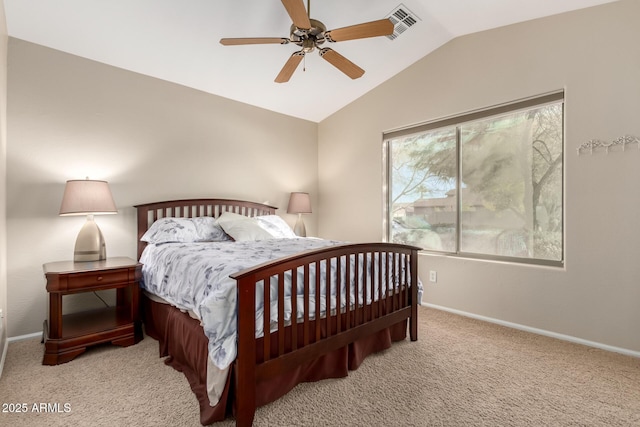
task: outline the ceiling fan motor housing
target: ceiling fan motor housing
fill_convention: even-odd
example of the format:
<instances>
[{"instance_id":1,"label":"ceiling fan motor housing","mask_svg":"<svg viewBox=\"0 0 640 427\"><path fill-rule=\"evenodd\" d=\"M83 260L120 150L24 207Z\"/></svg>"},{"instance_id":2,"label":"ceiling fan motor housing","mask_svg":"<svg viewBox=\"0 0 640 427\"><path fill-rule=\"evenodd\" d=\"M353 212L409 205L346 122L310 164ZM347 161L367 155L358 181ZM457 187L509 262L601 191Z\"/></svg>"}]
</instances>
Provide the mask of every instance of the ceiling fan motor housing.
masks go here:
<instances>
[{"instance_id":1,"label":"ceiling fan motor housing","mask_svg":"<svg viewBox=\"0 0 640 427\"><path fill-rule=\"evenodd\" d=\"M326 39L325 38L326 26L321 22L314 19L310 19L311 27L308 29L302 29L292 24L290 30L290 38L291 42L301 46L307 54L324 43Z\"/></svg>"}]
</instances>

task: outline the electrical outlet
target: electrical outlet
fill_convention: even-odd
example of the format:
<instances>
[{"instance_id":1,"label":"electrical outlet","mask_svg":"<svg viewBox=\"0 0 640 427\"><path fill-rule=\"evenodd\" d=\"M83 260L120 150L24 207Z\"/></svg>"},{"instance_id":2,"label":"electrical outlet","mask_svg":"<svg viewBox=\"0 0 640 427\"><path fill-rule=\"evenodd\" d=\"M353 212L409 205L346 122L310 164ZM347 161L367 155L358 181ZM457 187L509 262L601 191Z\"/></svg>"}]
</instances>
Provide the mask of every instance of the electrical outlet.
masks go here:
<instances>
[{"instance_id":1,"label":"electrical outlet","mask_svg":"<svg viewBox=\"0 0 640 427\"><path fill-rule=\"evenodd\" d=\"M432 270L429 273L429 281L435 283L437 282L437 272Z\"/></svg>"}]
</instances>

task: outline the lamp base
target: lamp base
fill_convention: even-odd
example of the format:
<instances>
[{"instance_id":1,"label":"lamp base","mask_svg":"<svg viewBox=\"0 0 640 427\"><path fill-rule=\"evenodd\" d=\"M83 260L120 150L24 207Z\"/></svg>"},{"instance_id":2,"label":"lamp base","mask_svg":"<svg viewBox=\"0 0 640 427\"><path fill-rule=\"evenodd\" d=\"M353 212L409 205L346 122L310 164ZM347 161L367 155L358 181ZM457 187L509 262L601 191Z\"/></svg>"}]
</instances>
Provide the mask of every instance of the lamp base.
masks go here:
<instances>
[{"instance_id":1,"label":"lamp base","mask_svg":"<svg viewBox=\"0 0 640 427\"><path fill-rule=\"evenodd\" d=\"M294 232L297 236L302 237L306 237L306 228L302 218L302 214L298 214L298 218L294 228Z\"/></svg>"},{"instance_id":2,"label":"lamp base","mask_svg":"<svg viewBox=\"0 0 640 427\"><path fill-rule=\"evenodd\" d=\"M74 261L78 262L97 261L106 259L106 245L102 234L99 228L93 219L93 215L88 215L87 220L77 236L74 253Z\"/></svg>"}]
</instances>

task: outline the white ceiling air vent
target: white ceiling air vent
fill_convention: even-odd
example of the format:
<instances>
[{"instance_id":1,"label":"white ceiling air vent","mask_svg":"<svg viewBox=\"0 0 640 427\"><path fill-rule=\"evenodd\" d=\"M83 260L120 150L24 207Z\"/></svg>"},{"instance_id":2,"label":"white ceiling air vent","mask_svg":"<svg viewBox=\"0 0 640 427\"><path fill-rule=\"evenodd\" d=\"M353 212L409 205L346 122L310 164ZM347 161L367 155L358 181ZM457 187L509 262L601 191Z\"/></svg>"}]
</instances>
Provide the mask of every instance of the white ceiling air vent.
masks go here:
<instances>
[{"instance_id":1,"label":"white ceiling air vent","mask_svg":"<svg viewBox=\"0 0 640 427\"><path fill-rule=\"evenodd\" d=\"M391 21L394 25L394 31L391 35L385 36L391 40L394 40L412 26L418 22L419 18L413 13L404 5L400 4L387 16Z\"/></svg>"}]
</instances>

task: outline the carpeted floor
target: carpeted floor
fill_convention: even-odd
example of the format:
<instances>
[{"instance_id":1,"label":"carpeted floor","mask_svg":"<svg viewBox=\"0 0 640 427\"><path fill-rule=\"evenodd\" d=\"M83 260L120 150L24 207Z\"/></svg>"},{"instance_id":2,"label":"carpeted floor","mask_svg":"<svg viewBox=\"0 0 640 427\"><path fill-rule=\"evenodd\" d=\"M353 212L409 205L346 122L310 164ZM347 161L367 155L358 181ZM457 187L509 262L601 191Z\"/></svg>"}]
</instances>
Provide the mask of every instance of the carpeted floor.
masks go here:
<instances>
[{"instance_id":1,"label":"carpeted floor","mask_svg":"<svg viewBox=\"0 0 640 427\"><path fill-rule=\"evenodd\" d=\"M398 343L383 353L371 356L347 378L300 385L279 400L258 410L254 425L259 426L606 426L640 426L640 359L607 352L503 327L427 308L420 307L419 341ZM164 365L158 355L157 342L147 337L137 345L126 348L103 346L92 349L71 362L56 366L41 366L43 348L38 339L10 343L0 383L1 426L199 426L197 403L183 375ZM11 404L27 404L27 413L7 413ZM38 413L40 403L49 404L49 410L59 408L60 412ZM234 425L233 419L214 425L222 427Z\"/></svg>"}]
</instances>

